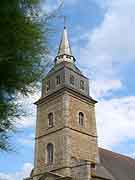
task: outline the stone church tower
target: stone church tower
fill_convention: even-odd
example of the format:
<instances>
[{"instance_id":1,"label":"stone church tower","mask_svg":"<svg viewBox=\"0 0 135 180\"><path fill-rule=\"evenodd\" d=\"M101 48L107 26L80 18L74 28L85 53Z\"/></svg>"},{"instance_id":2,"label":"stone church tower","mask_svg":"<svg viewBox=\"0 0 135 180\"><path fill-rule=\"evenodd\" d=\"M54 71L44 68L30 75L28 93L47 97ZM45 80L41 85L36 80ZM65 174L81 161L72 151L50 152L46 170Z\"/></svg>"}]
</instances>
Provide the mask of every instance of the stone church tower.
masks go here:
<instances>
[{"instance_id":1,"label":"stone church tower","mask_svg":"<svg viewBox=\"0 0 135 180\"><path fill-rule=\"evenodd\" d=\"M97 134L96 129L95 110L95 106L96 102L89 94L89 79L83 75L81 71L76 67L75 62L76 60L72 53L68 37L67 28L64 26L64 30L59 48L58 53L55 59L55 63L53 67L42 82L42 95L40 99L36 102L37 108L37 121L36 128L35 151L35 157L34 168L29 179L30 180L45 180L66 179L91 180L91 173L96 167L98 157Z\"/></svg>"}]
</instances>

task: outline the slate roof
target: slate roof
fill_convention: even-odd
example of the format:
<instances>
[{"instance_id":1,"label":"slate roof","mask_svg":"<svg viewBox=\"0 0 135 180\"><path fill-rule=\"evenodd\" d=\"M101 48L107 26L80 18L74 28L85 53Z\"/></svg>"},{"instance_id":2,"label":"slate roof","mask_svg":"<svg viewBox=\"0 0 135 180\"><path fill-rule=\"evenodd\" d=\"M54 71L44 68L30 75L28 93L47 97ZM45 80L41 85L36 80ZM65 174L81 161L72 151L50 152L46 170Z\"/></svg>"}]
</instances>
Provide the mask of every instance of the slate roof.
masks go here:
<instances>
[{"instance_id":1,"label":"slate roof","mask_svg":"<svg viewBox=\"0 0 135 180\"><path fill-rule=\"evenodd\" d=\"M106 168L103 167L102 164L97 164L95 174L93 171L92 174L92 178L95 179L95 178L98 179L111 180L115 180L115 179Z\"/></svg>"},{"instance_id":2,"label":"slate roof","mask_svg":"<svg viewBox=\"0 0 135 180\"><path fill-rule=\"evenodd\" d=\"M116 153L111 151L100 148L99 149L99 153L100 157L101 165L106 168L111 175L116 179L114 180L135 180L135 159L133 159L129 157Z\"/></svg>"},{"instance_id":3,"label":"slate roof","mask_svg":"<svg viewBox=\"0 0 135 180\"><path fill-rule=\"evenodd\" d=\"M60 63L54 66L53 67L49 72L48 75L49 75L53 73L57 73L55 72L61 70L59 69L64 69L64 67L65 67L74 71L83 76L82 72L78 69L80 68L77 68L77 66L75 64L67 62L64 62Z\"/></svg>"}]
</instances>

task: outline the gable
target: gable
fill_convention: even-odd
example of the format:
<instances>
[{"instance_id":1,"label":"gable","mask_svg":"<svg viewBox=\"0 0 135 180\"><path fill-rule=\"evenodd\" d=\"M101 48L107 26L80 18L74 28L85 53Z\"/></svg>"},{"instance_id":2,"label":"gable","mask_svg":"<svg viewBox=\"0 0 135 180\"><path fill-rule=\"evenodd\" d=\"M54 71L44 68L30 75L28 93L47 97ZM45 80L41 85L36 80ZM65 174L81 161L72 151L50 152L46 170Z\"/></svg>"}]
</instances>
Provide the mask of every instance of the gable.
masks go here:
<instances>
[{"instance_id":1,"label":"gable","mask_svg":"<svg viewBox=\"0 0 135 180\"><path fill-rule=\"evenodd\" d=\"M129 157L119 154L103 149L99 148L99 152L100 156L101 164L102 165L109 171L116 180L135 180L135 160Z\"/></svg>"}]
</instances>

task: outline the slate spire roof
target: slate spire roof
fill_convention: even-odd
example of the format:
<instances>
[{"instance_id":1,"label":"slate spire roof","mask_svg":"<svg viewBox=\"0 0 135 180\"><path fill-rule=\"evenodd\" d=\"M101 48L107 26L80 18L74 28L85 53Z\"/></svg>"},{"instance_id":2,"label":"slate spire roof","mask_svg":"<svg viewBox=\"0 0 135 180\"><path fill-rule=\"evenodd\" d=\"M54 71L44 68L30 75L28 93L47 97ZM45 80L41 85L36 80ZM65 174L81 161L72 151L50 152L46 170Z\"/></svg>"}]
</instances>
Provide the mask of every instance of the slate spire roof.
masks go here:
<instances>
[{"instance_id":1,"label":"slate spire roof","mask_svg":"<svg viewBox=\"0 0 135 180\"><path fill-rule=\"evenodd\" d=\"M64 29L60 44L58 52L58 56L61 55L65 54L68 55L72 56L72 53L69 40L68 35L67 29L65 25L64 28Z\"/></svg>"},{"instance_id":2,"label":"slate spire roof","mask_svg":"<svg viewBox=\"0 0 135 180\"><path fill-rule=\"evenodd\" d=\"M75 60L75 58L72 54L72 52L69 39L68 35L68 31L66 26L64 26L64 28L60 43L57 55L55 59L55 64L58 64L62 62L68 62L74 64Z\"/></svg>"}]
</instances>

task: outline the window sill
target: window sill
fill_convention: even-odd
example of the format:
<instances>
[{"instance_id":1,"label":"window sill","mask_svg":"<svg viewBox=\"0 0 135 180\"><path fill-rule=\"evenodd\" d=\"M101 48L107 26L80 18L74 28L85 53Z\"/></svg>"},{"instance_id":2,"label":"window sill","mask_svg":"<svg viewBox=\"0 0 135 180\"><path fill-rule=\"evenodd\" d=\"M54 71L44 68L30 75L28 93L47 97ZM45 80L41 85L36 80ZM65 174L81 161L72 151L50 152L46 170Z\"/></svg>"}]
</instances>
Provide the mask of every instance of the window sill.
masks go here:
<instances>
[{"instance_id":1,"label":"window sill","mask_svg":"<svg viewBox=\"0 0 135 180\"><path fill-rule=\"evenodd\" d=\"M51 126L46 129L48 130L54 128L54 126Z\"/></svg>"},{"instance_id":2,"label":"window sill","mask_svg":"<svg viewBox=\"0 0 135 180\"><path fill-rule=\"evenodd\" d=\"M54 165L54 162L50 162L45 164L47 165L45 166L50 166Z\"/></svg>"}]
</instances>

